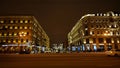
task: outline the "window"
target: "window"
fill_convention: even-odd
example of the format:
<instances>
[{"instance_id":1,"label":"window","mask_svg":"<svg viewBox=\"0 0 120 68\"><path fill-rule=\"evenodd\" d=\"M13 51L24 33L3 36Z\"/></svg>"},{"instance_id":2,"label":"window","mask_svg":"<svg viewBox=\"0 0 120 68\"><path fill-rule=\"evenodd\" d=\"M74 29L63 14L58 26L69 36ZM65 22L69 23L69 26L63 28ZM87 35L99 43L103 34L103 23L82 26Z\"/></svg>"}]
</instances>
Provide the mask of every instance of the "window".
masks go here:
<instances>
[{"instance_id":1,"label":"window","mask_svg":"<svg viewBox=\"0 0 120 68\"><path fill-rule=\"evenodd\" d=\"M2 36L4 36L4 33L2 33Z\"/></svg>"},{"instance_id":2,"label":"window","mask_svg":"<svg viewBox=\"0 0 120 68\"><path fill-rule=\"evenodd\" d=\"M14 36L17 36L17 33L14 33Z\"/></svg>"},{"instance_id":3,"label":"window","mask_svg":"<svg viewBox=\"0 0 120 68\"><path fill-rule=\"evenodd\" d=\"M18 39L16 39L16 42L18 42Z\"/></svg>"},{"instance_id":4,"label":"window","mask_svg":"<svg viewBox=\"0 0 120 68\"><path fill-rule=\"evenodd\" d=\"M16 27L15 25L15 29L18 29L17 25Z\"/></svg>"},{"instance_id":5,"label":"window","mask_svg":"<svg viewBox=\"0 0 120 68\"><path fill-rule=\"evenodd\" d=\"M24 40L23 43L26 43L26 40Z\"/></svg>"},{"instance_id":6,"label":"window","mask_svg":"<svg viewBox=\"0 0 120 68\"><path fill-rule=\"evenodd\" d=\"M1 27L0 25L0 29L3 29L2 25Z\"/></svg>"},{"instance_id":7,"label":"window","mask_svg":"<svg viewBox=\"0 0 120 68\"><path fill-rule=\"evenodd\" d=\"M11 19L10 23L14 23L13 19L12 21Z\"/></svg>"},{"instance_id":8,"label":"window","mask_svg":"<svg viewBox=\"0 0 120 68\"><path fill-rule=\"evenodd\" d=\"M10 39L9 41L8 39L8 43L11 43Z\"/></svg>"},{"instance_id":9,"label":"window","mask_svg":"<svg viewBox=\"0 0 120 68\"><path fill-rule=\"evenodd\" d=\"M9 32L9 36L12 36L11 32L10 34Z\"/></svg>"},{"instance_id":10,"label":"window","mask_svg":"<svg viewBox=\"0 0 120 68\"><path fill-rule=\"evenodd\" d=\"M26 25L24 28L25 29L27 29Z\"/></svg>"},{"instance_id":11,"label":"window","mask_svg":"<svg viewBox=\"0 0 120 68\"><path fill-rule=\"evenodd\" d=\"M6 32L5 34L4 32L4 36L7 36Z\"/></svg>"},{"instance_id":12,"label":"window","mask_svg":"<svg viewBox=\"0 0 120 68\"><path fill-rule=\"evenodd\" d=\"M23 23L23 20L20 20L20 23Z\"/></svg>"},{"instance_id":13,"label":"window","mask_svg":"<svg viewBox=\"0 0 120 68\"><path fill-rule=\"evenodd\" d=\"M27 19L26 21L25 19L25 23L28 23Z\"/></svg>"},{"instance_id":14,"label":"window","mask_svg":"<svg viewBox=\"0 0 120 68\"><path fill-rule=\"evenodd\" d=\"M96 38L93 38L93 43L96 43Z\"/></svg>"},{"instance_id":15,"label":"window","mask_svg":"<svg viewBox=\"0 0 120 68\"><path fill-rule=\"evenodd\" d=\"M1 22L0 20L0 23L4 23L3 19Z\"/></svg>"},{"instance_id":16,"label":"window","mask_svg":"<svg viewBox=\"0 0 120 68\"><path fill-rule=\"evenodd\" d=\"M10 25L10 29L13 29L12 25L11 27Z\"/></svg>"},{"instance_id":17,"label":"window","mask_svg":"<svg viewBox=\"0 0 120 68\"><path fill-rule=\"evenodd\" d=\"M89 39L86 39L86 43L89 43Z\"/></svg>"},{"instance_id":18,"label":"window","mask_svg":"<svg viewBox=\"0 0 120 68\"><path fill-rule=\"evenodd\" d=\"M29 27L29 29L32 29L32 27Z\"/></svg>"},{"instance_id":19,"label":"window","mask_svg":"<svg viewBox=\"0 0 120 68\"><path fill-rule=\"evenodd\" d=\"M29 35L29 32L27 32L27 35Z\"/></svg>"},{"instance_id":20,"label":"window","mask_svg":"<svg viewBox=\"0 0 120 68\"><path fill-rule=\"evenodd\" d=\"M94 31L90 31L90 35L94 34Z\"/></svg>"},{"instance_id":21,"label":"window","mask_svg":"<svg viewBox=\"0 0 120 68\"><path fill-rule=\"evenodd\" d=\"M5 38L3 41L4 42L6 42Z\"/></svg>"},{"instance_id":22,"label":"window","mask_svg":"<svg viewBox=\"0 0 120 68\"><path fill-rule=\"evenodd\" d=\"M111 38L106 38L106 42L109 43L111 43Z\"/></svg>"},{"instance_id":23,"label":"window","mask_svg":"<svg viewBox=\"0 0 120 68\"><path fill-rule=\"evenodd\" d=\"M103 43L103 38L99 38L98 41L99 39L99 43Z\"/></svg>"},{"instance_id":24,"label":"window","mask_svg":"<svg viewBox=\"0 0 120 68\"><path fill-rule=\"evenodd\" d=\"M1 36L2 36L1 32L0 35Z\"/></svg>"},{"instance_id":25,"label":"window","mask_svg":"<svg viewBox=\"0 0 120 68\"><path fill-rule=\"evenodd\" d=\"M21 27L20 25L20 29L23 29L22 25Z\"/></svg>"},{"instance_id":26,"label":"window","mask_svg":"<svg viewBox=\"0 0 120 68\"><path fill-rule=\"evenodd\" d=\"M8 26L5 26L5 28L8 28Z\"/></svg>"},{"instance_id":27,"label":"window","mask_svg":"<svg viewBox=\"0 0 120 68\"><path fill-rule=\"evenodd\" d=\"M13 43L16 43L15 39L14 41L13 39Z\"/></svg>"}]
</instances>

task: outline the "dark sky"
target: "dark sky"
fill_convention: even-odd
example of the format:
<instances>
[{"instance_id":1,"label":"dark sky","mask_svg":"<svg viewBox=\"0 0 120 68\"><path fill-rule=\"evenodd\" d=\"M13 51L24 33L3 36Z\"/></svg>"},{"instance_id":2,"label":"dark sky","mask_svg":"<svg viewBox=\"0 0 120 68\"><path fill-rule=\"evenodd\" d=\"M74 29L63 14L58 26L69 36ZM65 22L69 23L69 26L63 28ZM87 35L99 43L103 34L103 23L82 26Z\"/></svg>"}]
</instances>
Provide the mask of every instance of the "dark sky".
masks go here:
<instances>
[{"instance_id":1,"label":"dark sky","mask_svg":"<svg viewBox=\"0 0 120 68\"><path fill-rule=\"evenodd\" d=\"M72 28L75 24L81 17L82 16L89 13L105 13L109 11L112 11L120 13L120 4L119 0L0 0L0 15L4 15L11 14L9 15L24 14L31 14L35 16L40 23L41 25L48 35L50 37L51 43L59 43L63 42L67 39L67 35L68 33Z\"/></svg>"}]
</instances>

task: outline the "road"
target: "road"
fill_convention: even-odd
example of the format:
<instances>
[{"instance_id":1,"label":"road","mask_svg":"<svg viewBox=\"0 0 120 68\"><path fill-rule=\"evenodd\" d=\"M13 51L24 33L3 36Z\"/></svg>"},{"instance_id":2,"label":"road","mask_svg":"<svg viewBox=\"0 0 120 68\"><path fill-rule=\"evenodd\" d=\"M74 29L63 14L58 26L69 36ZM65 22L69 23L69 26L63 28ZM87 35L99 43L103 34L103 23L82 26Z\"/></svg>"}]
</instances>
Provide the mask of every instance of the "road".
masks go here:
<instances>
[{"instance_id":1,"label":"road","mask_svg":"<svg viewBox=\"0 0 120 68\"><path fill-rule=\"evenodd\" d=\"M0 68L50 68L48 67L53 68L89 68L87 67L92 68L120 68L120 57L109 57L103 54L94 54L90 53L92 54L86 53L70 53L56 54L52 54L48 53L46 54L12 54L0 55Z\"/></svg>"}]
</instances>

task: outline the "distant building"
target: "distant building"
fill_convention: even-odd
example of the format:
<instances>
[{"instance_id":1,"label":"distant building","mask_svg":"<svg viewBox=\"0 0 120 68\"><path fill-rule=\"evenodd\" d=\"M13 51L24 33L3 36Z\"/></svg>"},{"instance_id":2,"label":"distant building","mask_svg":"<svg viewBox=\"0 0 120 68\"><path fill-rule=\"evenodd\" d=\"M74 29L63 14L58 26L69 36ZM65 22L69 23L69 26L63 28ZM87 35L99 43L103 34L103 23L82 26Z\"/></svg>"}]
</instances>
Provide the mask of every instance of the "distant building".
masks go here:
<instances>
[{"instance_id":1,"label":"distant building","mask_svg":"<svg viewBox=\"0 0 120 68\"><path fill-rule=\"evenodd\" d=\"M33 47L39 47L45 45L43 46L49 47L49 38L48 36L39 23L35 18L34 16L0 16L0 49L3 51L9 51L14 50L12 51L17 51L19 48L20 47L23 49L30 47L32 48Z\"/></svg>"},{"instance_id":2,"label":"distant building","mask_svg":"<svg viewBox=\"0 0 120 68\"><path fill-rule=\"evenodd\" d=\"M75 50L79 49L81 51L103 51L113 49L120 49L120 14L114 14L113 12L109 12L105 14L89 14L82 16L83 17L79 20L68 34L68 42L69 46L74 47L77 49Z\"/></svg>"}]
</instances>

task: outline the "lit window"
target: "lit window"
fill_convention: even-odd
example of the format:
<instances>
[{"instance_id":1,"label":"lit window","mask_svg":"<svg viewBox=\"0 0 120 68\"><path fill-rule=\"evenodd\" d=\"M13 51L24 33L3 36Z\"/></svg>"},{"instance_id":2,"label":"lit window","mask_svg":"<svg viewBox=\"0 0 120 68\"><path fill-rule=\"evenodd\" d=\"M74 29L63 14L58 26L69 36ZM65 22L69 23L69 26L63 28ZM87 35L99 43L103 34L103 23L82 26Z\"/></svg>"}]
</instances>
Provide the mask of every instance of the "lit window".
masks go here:
<instances>
[{"instance_id":1,"label":"lit window","mask_svg":"<svg viewBox=\"0 0 120 68\"><path fill-rule=\"evenodd\" d=\"M111 28L111 25L109 25L109 28Z\"/></svg>"},{"instance_id":2,"label":"lit window","mask_svg":"<svg viewBox=\"0 0 120 68\"><path fill-rule=\"evenodd\" d=\"M5 34L4 32L4 36L7 36L6 32Z\"/></svg>"},{"instance_id":3,"label":"lit window","mask_svg":"<svg viewBox=\"0 0 120 68\"><path fill-rule=\"evenodd\" d=\"M22 25L21 27L20 25L20 29L23 29Z\"/></svg>"},{"instance_id":4,"label":"lit window","mask_svg":"<svg viewBox=\"0 0 120 68\"><path fill-rule=\"evenodd\" d=\"M14 33L14 36L17 36L17 33Z\"/></svg>"},{"instance_id":5,"label":"lit window","mask_svg":"<svg viewBox=\"0 0 120 68\"><path fill-rule=\"evenodd\" d=\"M14 41L13 39L13 43L16 43L15 39Z\"/></svg>"},{"instance_id":6,"label":"lit window","mask_svg":"<svg viewBox=\"0 0 120 68\"><path fill-rule=\"evenodd\" d=\"M92 31L90 31L90 35L92 35Z\"/></svg>"},{"instance_id":7,"label":"lit window","mask_svg":"<svg viewBox=\"0 0 120 68\"><path fill-rule=\"evenodd\" d=\"M85 28L85 30L88 30L88 28Z\"/></svg>"},{"instance_id":8,"label":"lit window","mask_svg":"<svg viewBox=\"0 0 120 68\"><path fill-rule=\"evenodd\" d=\"M26 25L24 28L25 29L27 29Z\"/></svg>"},{"instance_id":9,"label":"lit window","mask_svg":"<svg viewBox=\"0 0 120 68\"><path fill-rule=\"evenodd\" d=\"M27 19L26 21L25 19L25 23L28 23Z\"/></svg>"},{"instance_id":10,"label":"lit window","mask_svg":"<svg viewBox=\"0 0 120 68\"><path fill-rule=\"evenodd\" d=\"M1 32L0 35L1 36L2 36Z\"/></svg>"},{"instance_id":11,"label":"lit window","mask_svg":"<svg viewBox=\"0 0 120 68\"><path fill-rule=\"evenodd\" d=\"M18 29L17 25L16 27L15 25L15 29Z\"/></svg>"},{"instance_id":12,"label":"lit window","mask_svg":"<svg viewBox=\"0 0 120 68\"><path fill-rule=\"evenodd\" d=\"M0 21L0 23L4 23L4 21Z\"/></svg>"},{"instance_id":13,"label":"lit window","mask_svg":"<svg viewBox=\"0 0 120 68\"><path fill-rule=\"evenodd\" d=\"M13 20L11 20L10 23L13 23Z\"/></svg>"},{"instance_id":14,"label":"lit window","mask_svg":"<svg viewBox=\"0 0 120 68\"><path fill-rule=\"evenodd\" d=\"M23 43L26 43L26 40L24 40Z\"/></svg>"},{"instance_id":15,"label":"lit window","mask_svg":"<svg viewBox=\"0 0 120 68\"><path fill-rule=\"evenodd\" d=\"M12 25L11 27L10 25L10 29L13 29Z\"/></svg>"},{"instance_id":16,"label":"lit window","mask_svg":"<svg viewBox=\"0 0 120 68\"><path fill-rule=\"evenodd\" d=\"M32 27L29 27L29 29L32 29Z\"/></svg>"},{"instance_id":17,"label":"lit window","mask_svg":"<svg viewBox=\"0 0 120 68\"><path fill-rule=\"evenodd\" d=\"M10 39L9 41L8 39L8 43L11 43Z\"/></svg>"},{"instance_id":18,"label":"lit window","mask_svg":"<svg viewBox=\"0 0 120 68\"><path fill-rule=\"evenodd\" d=\"M116 24L113 26L116 27Z\"/></svg>"},{"instance_id":19,"label":"lit window","mask_svg":"<svg viewBox=\"0 0 120 68\"><path fill-rule=\"evenodd\" d=\"M3 40L3 42L6 42L6 40Z\"/></svg>"},{"instance_id":20,"label":"lit window","mask_svg":"<svg viewBox=\"0 0 120 68\"><path fill-rule=\"evenodd\" d=\"M23 23L22 19L20 22L21 23Z\"/></svg>"},{"instance_id":21,"label":"lit window","mask_svg":"<svg viewBox=\"0 0 120 68\"><path fill-rule=\"evenodd\" d=\"M10 34L9 32L9 36L12 36L11 32Z\"/></svg>"},{"instance_id":22,"label":"lit window","mask_svg":"<svg viewBox=\"0 0 120 68\"><path fill-rule=\"evenodd\" d=\"M5 28L8 28L8 26L5 26Z\"/></svg>"}]
</instances>

